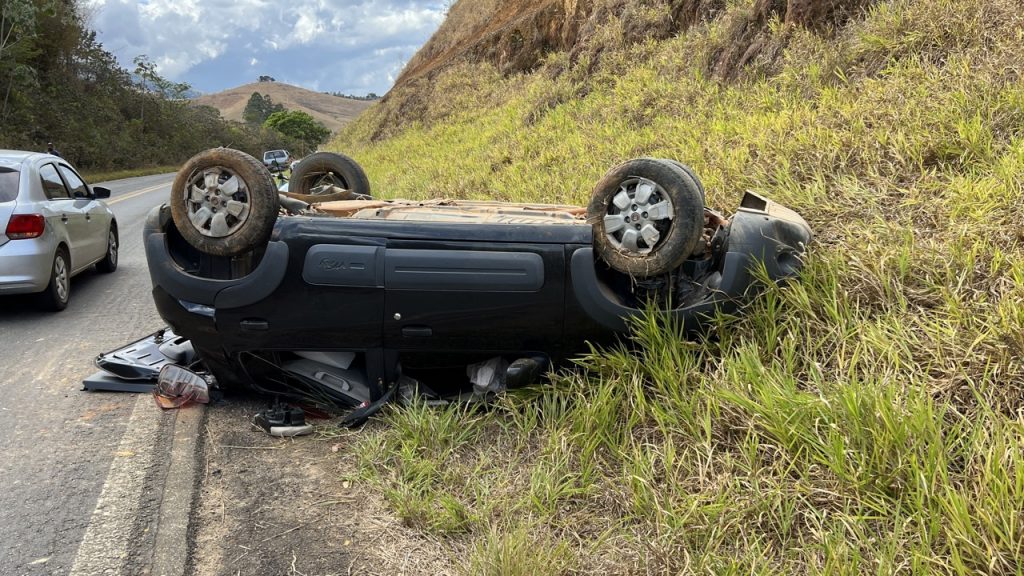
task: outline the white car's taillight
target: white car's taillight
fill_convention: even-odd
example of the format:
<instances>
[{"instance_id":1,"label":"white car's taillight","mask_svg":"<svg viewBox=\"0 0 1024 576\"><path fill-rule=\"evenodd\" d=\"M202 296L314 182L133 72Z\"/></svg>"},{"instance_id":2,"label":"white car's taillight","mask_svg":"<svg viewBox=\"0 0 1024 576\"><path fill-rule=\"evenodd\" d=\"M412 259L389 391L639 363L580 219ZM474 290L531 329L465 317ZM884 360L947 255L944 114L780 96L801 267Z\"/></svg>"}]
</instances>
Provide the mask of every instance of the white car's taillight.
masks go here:
<instances>
[{"instance_id":1,"label":"white car's taillight","mask_svg":"<svg viewBox=\"0 0 1024 576\"><path fill-rule=\"evenodd\" d=\"M45 220L43 216L39 214L17 214L10 217L5 233L8 238L12 240L37 238L43 234L45 227Z\"/></svg>"}]
</instances>

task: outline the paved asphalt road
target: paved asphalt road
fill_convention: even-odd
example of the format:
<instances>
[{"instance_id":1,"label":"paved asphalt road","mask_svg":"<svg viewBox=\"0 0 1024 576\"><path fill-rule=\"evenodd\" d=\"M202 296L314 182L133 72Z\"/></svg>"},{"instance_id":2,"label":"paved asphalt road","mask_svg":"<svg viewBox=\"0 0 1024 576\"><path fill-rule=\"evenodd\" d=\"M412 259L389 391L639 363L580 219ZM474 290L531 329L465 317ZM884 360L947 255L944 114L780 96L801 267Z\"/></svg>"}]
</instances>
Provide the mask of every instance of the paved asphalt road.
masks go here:
<instances>
[{"instance_id":1,"label":"paved asphalt road","mask_svg":"<svg viewBox=\"0 0 1024 576\"><path fill-rule=\"evenodd\" d=\"M160 460L151 453L159 448L160 412L151 401L144 407L137 395L81 392L81 379L94 371L93 358L163 326L151 301L150 285L141 238L143 221L150 208L166 201L173 175L158 175L104 183L113 191L109 203L119 223L121 242L119 269L109 276L89 270L72 280L70 306L60 313L38 311L27 297L0 297L0 574L70 574L77 557L80 565L74 572L90 573L78 557L80 545L91 523L95 524L94 512L115 458L137 458L137 451L147 452L148 462ZM131 417L132 428L141 438L123 438ZM132 512L137 516L153 515L144 504ZM124 534L126 541L140 538L140 534Z\"/></svg>"}]
</instances>

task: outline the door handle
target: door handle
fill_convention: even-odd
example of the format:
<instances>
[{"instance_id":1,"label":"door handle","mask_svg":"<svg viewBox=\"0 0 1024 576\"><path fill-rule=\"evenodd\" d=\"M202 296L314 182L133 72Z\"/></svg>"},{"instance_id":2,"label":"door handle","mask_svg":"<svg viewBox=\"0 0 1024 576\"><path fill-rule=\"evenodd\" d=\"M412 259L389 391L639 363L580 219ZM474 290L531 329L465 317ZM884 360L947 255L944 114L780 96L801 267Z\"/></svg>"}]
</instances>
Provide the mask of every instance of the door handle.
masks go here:
<instances>
[{"instance_id":1,"label":"door handle","mask_svg":"<svg viewBox=\"0 0 1024 576\"><path fill-rule=\"evenodd\" d=\"M61 217L61 219L63 223L67 223L69 220L69 216L68 218L67 214L62 214Z\"/></svg>"},{"instance_id":2,"label":"door handle","mask_svg":"<svg viewBox=\"0 0 1024 576\"><path fill-rule=\"evenodd\" d=\"M258 318L254 318L252 319L245 319L240 322L240 330L250 332L261 331L269 331L269 322L266 320Z\"/></svg>"},{"instance_id":3,"label":"door handle","mask_svg":"<svg viewBox=\"0 0 1024 576\"><path fill-rule=\"evenodd\" d=\"M87 213L86 213L85 217L86 221L91 221L91 215Z\"/></svg>"},{"instance_id":4,"label":"door handle","mask_svg":"<svg viewBox=\"0 0 1024 576\"><path fill-rule=\"evenodd\" d=\"M429 327L420 325L418 326L410 326L401 328L403 337L412 338L420 338L432 336L432 329Z\"/></svg>"}]
</instances>

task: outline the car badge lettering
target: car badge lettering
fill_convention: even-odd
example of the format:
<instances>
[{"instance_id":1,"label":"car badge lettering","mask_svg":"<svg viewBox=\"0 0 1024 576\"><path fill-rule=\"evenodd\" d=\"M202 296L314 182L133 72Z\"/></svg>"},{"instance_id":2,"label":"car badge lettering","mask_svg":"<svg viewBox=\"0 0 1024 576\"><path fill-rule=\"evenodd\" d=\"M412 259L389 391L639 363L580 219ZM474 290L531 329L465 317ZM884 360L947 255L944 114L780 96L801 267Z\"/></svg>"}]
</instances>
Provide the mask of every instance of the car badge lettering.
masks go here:
<instances>
[{"instance_id":1,"label":"car badge lettering","mask_svg":"<svg viewBox=\"0 0 1024 576\"><path fill-rule=\"evenodd\" d=\"M357 262L346 263L346 262L332 258L324 258L319 261L319 266L323 271L365 270L365 264Z\"/></svg>"}]
</instances>

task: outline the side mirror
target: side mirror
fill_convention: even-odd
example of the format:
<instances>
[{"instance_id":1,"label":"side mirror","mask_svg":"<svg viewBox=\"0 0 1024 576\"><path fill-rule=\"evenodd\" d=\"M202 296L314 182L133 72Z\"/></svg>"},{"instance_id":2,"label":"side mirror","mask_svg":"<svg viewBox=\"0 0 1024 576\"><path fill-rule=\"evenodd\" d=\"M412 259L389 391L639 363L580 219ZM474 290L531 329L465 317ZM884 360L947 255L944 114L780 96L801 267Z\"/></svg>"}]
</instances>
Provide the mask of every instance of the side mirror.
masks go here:
<instances>
[{"instance_id":1,"label":"side mirror","mask_svg":"<svg viewBox=\"0 0 1024 576\"><path fill-rule=\"evenodd\" d=\"M92 189L93 194L96 199L108 199L111 195L111 190L108 188L100 186L93 186Z\"/></svg>"}]
</instances>

